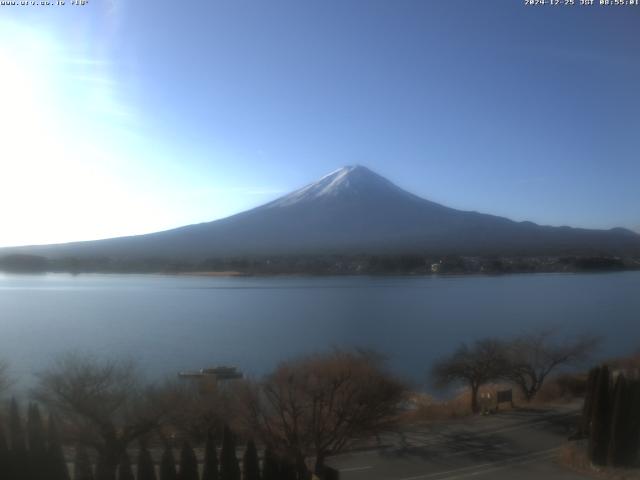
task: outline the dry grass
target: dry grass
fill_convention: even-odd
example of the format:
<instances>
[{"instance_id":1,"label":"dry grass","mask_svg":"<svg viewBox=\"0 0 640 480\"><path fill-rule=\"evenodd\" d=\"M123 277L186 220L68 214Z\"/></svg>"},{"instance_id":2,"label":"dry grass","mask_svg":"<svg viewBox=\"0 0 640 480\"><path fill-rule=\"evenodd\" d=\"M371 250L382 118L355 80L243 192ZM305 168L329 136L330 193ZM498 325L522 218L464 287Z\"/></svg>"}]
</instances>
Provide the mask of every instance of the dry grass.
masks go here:
<instances>
[{"instance_id":1,"label":"dry grass","mask_svg":"<svg viewBox=\"0 0 640 480\"><path fill-rule=\"evenodd\" d=\"M532 402L527 403L520 391L511 385L496 383L483 386L479 393L479 402L482 410L495 411L496 405L495 399L497 391L502 390L513 389L514 402L515 408L526 406L542 407L546 406L571 403L583 397L586 383L586 374L563 374L549 379ZM403 419L408 422L426 422L443 421L471 416L470 399L470 391L466 388L461 388L452 398L441 400L424 393L415 393L410 400L412 408L404 414ZM504 403L499 406L500 411L508 410L512 408L510 404ZM481 398L489 393L491 398Z\"/></svg>"},{"instance_id":2,"label":"dry grass","mask_svg":"<svg viewBox=\"0 0 640 480\"><path fill-rule=\"evenodd\" d=\"M535 405L539 405L565 403L570 403L576 400L584 397L586 390L587 373L574 373L572 374L562 374L551 378L545 383L532 402ZM520 394L518 394L516 399L520 404L525 403Z\"/></svg>"},{"instance_id":3,"label":"dry grass","mask_svg":"<svg viewBox=\"0 0 640 480\"><path fill-rule=\"evenodd\" d=\"M405 418L408 422L432 422L443 421L470 416L472 414L470 393L468 389L462 389L452 398L444 400L439 400L427 394L416 394L412 397L411 402L414 408L410 411L406 413ZM482 410L495 410L495 391L511 388L507 386L498 384L489 384L480 388L479 395L479 403ZM511 409L510 404L500 404L500 410L506 410ZM492 395L490 399L483 399L482 397L488 394Z\"/></svg>"},{"instance_id":4,"label":"dry grass","mask_svg":"<svg viewBox=\"0 0 640 480\"><path fill-rule=\"evenodd\" d=\"M412 397L411 401L413 408L405 413L404 420L410 423L417 423L441 421L464 417L471 414L468 403L462 399L462 394L450 400L442 401L438 400L427 394L417 394Z\"/></svg>"},{"instance_id":5,"label":"dry grass","mask_svg":"<svg viewBox=\"0 0 640 480\"><path fill-rule=\"evenodd\" d=\"M601 467L592 465L586 454L586 445L584 441L571 443L562 449L558 458L558 462L567 467L578 472L592 476L594 478L606 480L640 480L640 468L627 469L607 467Z\"/></svg>"}]
</instances>

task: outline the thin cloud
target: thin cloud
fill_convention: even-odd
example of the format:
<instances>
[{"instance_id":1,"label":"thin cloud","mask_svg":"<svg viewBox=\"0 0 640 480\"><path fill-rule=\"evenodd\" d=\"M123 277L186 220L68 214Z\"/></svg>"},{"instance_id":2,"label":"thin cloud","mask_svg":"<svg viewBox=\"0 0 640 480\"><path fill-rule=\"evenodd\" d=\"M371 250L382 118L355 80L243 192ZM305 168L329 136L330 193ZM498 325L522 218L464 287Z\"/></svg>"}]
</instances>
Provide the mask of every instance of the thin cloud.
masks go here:
<instances>
[{"instance_id":1,"label":"thin cloud","mask_svg":"<svg viewBox=\"0 0 640 480\"><path fill-rule=\"evenodd\" d=\"M191 191L196 195L223 194L235 194L244 195L261 196L282 194L286 192L284 189L264 188L238 187L223 188L225 187L217 188L208 188Z\"/></svg>"},{"instance_id":2,"label":"thin cloud","mask_svg":"<svg viewBox=\"0 0 640 480\"><path fill-rule=\"evenodd\" d=\"M123 82L119 81L114 74L115 65L111 62L99 57L95 58L87 53L73 52L60 52L52 57L51 61L58 76L65 84L73 84L79 86L76 90L76 98L82 98L81 108L103 118L111 117L113 121L132 120L136 118L136 112L126 100L127 85Z\"/></svg>"}]
</instances>

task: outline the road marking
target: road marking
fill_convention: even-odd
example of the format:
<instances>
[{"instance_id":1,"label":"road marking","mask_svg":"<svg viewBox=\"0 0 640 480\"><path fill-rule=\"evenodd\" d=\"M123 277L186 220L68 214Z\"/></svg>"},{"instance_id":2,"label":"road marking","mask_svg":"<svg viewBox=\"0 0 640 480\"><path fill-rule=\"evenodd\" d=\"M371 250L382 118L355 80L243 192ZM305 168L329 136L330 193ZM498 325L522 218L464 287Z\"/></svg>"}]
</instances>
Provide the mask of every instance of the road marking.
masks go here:
<instances>
[{"instance_id":1,"label":"road marking","mask_svg":"<svg viewBox=\"0 0 640 480\"><path fill-rule=\"evenodd\" d=\"M417 480L441 477L439 480L453 480L458 478L462 478L466 476L473 476L491 472L491 471L503 469L513 465L522 464L537 460L546 456L550 456L562 447L557 447L549 449L517 456L500 461L477 465L473 465L456 469L408 477L404 477L397 480ZM446 476L452 474L454 476Z\"/></svg>"},{"instance_id":2,"label":"road marking","mask_svg":"<svg viewBox=\"0 0 640 480\"><path fill-rule=\"evenodd\" d=\"M405 477L398 480L414 480L430 478L457 472L468 469L473 468L477 468L488 467L492 465L491 463L486 463L488 464L483 464L460 468L447 471L437 472L409 477Z\"/></svg>"},{"instance_id":3,"label":"road marking","mask_svg":"<svg viewBox=\"0 0 640 480\"><path fill-rule=\"evenodd\" d=\"M365 466L361 467L353 467L349 468L339 469L340 472L350 472L361 471L371 469L374 467L372 466Z\"/></svg>"},{"instance_id":4,"label":"road marking","mask_svg":"<svg viewBox=\"0 0 640 480\"><path fill-rule=\"evenodd\" d=\"M512 425L507 425L499 427L493 430L481 430L477 432L469 431L465 431L462 433L468 436L468 440L472 441L476 439L501 433L505 433L522 429L540 424L553 419L576 415L579 411L571 409L570 411L542 415L534 418L530 421L517 423ZM438 432L429 433L425 432L417 433L425 437L421 443L408 446L420 448L440 446L450 443L452 439L448 435L448 433ZM342 456L349 456L353 457L365 455L379 454L382 451L394 451L401 450L403 447L397 444L384 448L374 447L370 450L364 450L357 452L346 452L336 456L338 458ZM412 434L417 432L409 431L405 433L405 438Z\"/></svg>"},{"instance_id":5,"label":"road marking","mask_svg":"<svg viewBox=\"0 0 640 480\"><path fill-rule=\"evenodd\" d=\"M512 466L516 466L524 465L544 459L553 457L553 453L548 453L547 455L542 455L519 462L509 464L487 469L475 471L475 472L464 473L460 475L439 478L438 480L455 480L467 477L474 476L482 475L506 469Z\"/></svg>"}]
</instances>

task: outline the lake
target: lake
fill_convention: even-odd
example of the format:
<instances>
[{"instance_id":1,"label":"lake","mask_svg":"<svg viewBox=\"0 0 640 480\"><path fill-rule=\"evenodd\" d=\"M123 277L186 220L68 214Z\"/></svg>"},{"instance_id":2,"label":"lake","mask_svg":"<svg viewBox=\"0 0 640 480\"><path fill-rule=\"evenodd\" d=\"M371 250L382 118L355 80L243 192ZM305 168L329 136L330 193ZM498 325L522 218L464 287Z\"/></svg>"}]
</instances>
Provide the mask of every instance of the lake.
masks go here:
<instances>
[{"instance_id":1,"label":"lake","mask_svg":"<svg viewBox=\"0 0 640 480\"><path fill-rule=\"evenodd\" d=\"M494 276L415 277L207 277L148 275L0 275L0 357L10 361L12 374L24 383L61 353L75 351L134 358L151 378L218 364L234 364L254 377L268 372L282 360L307 352L322 351L335 346L354 346L374 348L389 356L389 367L422 386L430 364L436 358L453 350L460 342L491 335L510 335L542 328L557 328L564 336L589 331L606 336L598 356L620 355L640 348L640 271L603 274L533 274Z\"/></svg>"}]
</instances>

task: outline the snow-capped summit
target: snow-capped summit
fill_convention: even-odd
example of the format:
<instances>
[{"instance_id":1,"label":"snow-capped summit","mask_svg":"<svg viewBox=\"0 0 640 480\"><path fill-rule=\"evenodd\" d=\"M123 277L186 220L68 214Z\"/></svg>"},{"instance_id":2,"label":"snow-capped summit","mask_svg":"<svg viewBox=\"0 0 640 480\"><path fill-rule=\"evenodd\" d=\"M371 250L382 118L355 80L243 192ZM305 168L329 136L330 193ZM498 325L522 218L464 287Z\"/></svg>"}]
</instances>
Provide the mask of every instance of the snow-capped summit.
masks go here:
<instances>
[{"instance_id":1,"label":"snow-capped summit","mask_svg":"<svg viewBox=\"0 0 640 480\"><path fill-rule=\"evenodd\" d=\"M333 198L333 199L373 195L386 195L390 193L405 195L411 195L376 173L361 165L353 165L340 168L322 177L317 181L299 189L266 205L265 208L282 207L295 205L318 200Z\"/></svg>"}]
</instances>

